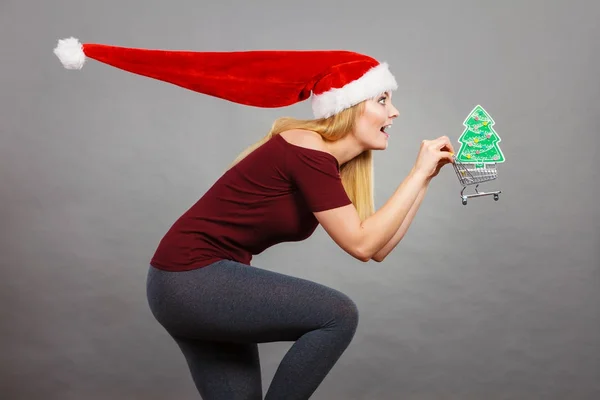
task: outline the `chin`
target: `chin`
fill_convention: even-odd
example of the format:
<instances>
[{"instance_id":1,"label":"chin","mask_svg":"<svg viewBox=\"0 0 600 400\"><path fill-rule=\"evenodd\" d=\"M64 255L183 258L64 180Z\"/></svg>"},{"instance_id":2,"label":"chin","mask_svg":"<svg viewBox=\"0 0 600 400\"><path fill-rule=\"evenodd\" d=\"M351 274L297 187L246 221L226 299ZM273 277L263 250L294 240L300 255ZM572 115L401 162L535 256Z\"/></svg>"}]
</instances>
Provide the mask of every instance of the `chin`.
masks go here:
<instances>
[{"instance_id":1,"label":"chin","mask_svg":"<svg viewBox=\"0 0 600 400\"><path fill-rule=\"evenodd\" d=\"M376 146L374 146L373 150L386 150L388 146L388 138L384 138L384 139L379 141Z\"/></svg>"},{"instance_id":2,"label":"chin","mask_svg":"<svg viewBox=\"0 0 600 400\"><path fill-rule=\"evenodd\" d=\"M372 146L367 146L367 149L370 150L376 151L379 150L386 150L388 146L388 143L386 142L384 143L376 144L370 145Z\"/></svg>"},{"instance_id":3,"label":"chin","mask_svg":"<svg viewBox=\"0 0 600 400\"><path fill-rule=\"evenodd\" d=\"M378 132L378 135L369 137L368 140L362 142L364 150L386 150L388 146L388 142L389 138L382 134Z\"/></svg>"}]
</instances>

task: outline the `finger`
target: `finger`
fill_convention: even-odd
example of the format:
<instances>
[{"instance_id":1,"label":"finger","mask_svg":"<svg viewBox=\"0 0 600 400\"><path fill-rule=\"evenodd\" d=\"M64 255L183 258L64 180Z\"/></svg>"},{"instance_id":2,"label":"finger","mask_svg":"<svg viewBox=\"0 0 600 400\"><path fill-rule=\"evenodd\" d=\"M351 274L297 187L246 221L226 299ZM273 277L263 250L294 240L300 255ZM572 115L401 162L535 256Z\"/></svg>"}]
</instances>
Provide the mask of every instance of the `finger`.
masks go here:
<instances>
[{"instance_id":1,"label":"finger","mask_svg":"<svg viewBox=\"0 0 600 400\"><path fill-rule=\"evenodd\" d=\"M452 145L448 137L446 136L442 136L432 141L432 145L436 148L440 150L444 147L447 146L452 149Z\"/></svg>"},{"instance_id":2,"label":"finger","mask_svg":"<svg viewBox=\"0 0 600 400\"><path fill-rule=\"evenodd\" d=\"M440 159L442 159L446 160L450 163L453 163L454 161L454 152L443 151L441 152L440 153Z\"/></svg>"},{"instance_id":3,"label":"finger","mask_svg":"<svg viewBox=\"0 0 600 400\"><path fill-rule=\"evenodd\" d=\"M456 153L455 152L453 145L449 142L441 149L444 150L444 149L452 153Z\"/></svg>"},{"instance_id":4,"label":"finger","mask_svg":"<svg viewBox=\"0 0 600 400\"><path fill-rule=\"evenodd\" d=\"M453 143L449 143L450 152L455 153L455 150L452 144Z\"/></svg>"},{"instance_id":5,"label":"finger","mask_svg":"<svg viewBox=\"0 0 600 400\"><path fill-rule=\"evenodd\" d=\"M455 153L454 147L453 146L450 140L446 137L445 137L447 140L445 147L447 148L449 152L454 153Z\"/></svg>"},{"instance_id":6,"label":"finger","mask_svg":"<svg viewBox=\"0 0 600 400\"><path fill-rule=\"evenodd\" d=\"M440 150L444 150L448 151L452 153L455 153L455 150L451 142L447 136L443 136L437 139L438 141L439 139L441 146L439 149Z\"/></svg>"},{"instance_id":7,"label":"finger","mask_svg":"<svg viewBox=\"0 0 600 400\"><path fill-rule=\"evenodd\" d=\"M450 145L446 145L440 150L449 152L451 153L454 153L454 150L452 146Z\"/></svg>"}]
</instances>

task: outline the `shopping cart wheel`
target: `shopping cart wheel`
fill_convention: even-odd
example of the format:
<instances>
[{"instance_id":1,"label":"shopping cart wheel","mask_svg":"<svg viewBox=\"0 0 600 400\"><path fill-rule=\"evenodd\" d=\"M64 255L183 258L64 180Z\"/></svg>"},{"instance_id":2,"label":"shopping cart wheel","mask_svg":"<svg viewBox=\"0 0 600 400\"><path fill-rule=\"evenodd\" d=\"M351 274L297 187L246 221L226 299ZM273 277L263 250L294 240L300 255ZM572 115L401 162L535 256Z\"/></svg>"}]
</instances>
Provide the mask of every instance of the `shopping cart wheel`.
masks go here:
<instances>
[{"instance_id":1,"label":"shopping cart wheel","mask_svg":"<svg viewBox=\"0 0 600 400\"><path fill-rule=\"evenodd\" d=\"M462 197L462 203L463 205L467 205L467 199L466 197Z\"/></svg>"},{"instance_id":2,"label":"shopping cart wheel","mask_svg":"<svg viewBox=\"0 0 600 400\"><path fill-rule=\"evenodd\" d=\"M494 194L494 200L497 201L499 200L499 195L498 194Z\"/></svg>"}]
</instances>

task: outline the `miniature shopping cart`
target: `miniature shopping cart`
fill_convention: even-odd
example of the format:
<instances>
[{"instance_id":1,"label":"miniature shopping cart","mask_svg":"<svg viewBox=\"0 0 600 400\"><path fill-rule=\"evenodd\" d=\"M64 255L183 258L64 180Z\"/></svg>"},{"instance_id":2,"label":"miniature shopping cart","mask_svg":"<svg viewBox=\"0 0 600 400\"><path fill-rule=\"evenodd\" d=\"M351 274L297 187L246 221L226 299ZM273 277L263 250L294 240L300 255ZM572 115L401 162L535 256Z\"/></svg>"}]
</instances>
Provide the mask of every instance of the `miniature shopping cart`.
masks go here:
<instances>
[{"instance_id":1,"label":"miniature shopping cart","mask_svg":"<svg viewBox=\"0 0 600 400\"><path fill-rule=\"evenodd\" d=\"M455 156L453 165L459 180L463 187L461 194L462 204L466 206L468 198L493 195L495 201L499 200L499 195L502 191L482 192L478 191L479 184L497 179L497 173L496 164L484 164L484 166L479 168L473 163L462 163L456 160ZM465 190L471 185L475 185L475 194L464 194Z\"/></svg>"}]
</instances>

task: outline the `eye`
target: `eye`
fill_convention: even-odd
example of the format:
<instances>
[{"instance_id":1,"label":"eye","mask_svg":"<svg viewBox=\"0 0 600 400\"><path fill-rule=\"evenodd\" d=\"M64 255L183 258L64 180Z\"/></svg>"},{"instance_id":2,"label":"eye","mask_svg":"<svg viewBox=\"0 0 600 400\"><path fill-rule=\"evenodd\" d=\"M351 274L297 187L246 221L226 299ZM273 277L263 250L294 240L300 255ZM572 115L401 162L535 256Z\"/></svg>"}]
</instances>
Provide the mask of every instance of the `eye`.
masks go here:
<instances>
[{"instance_id":1,"label":"eye","mask_svg":"<svg viewBox=\"0 0 600 400\"><path fill-rule=\"evenodd\" d=\"M379 103L383 104L385 104L385 100L387 99L387 96L383 95L385 96L381 96L378 101ZM382 102L383 100L383 103Z\"/></svg>"}]
</instances>

